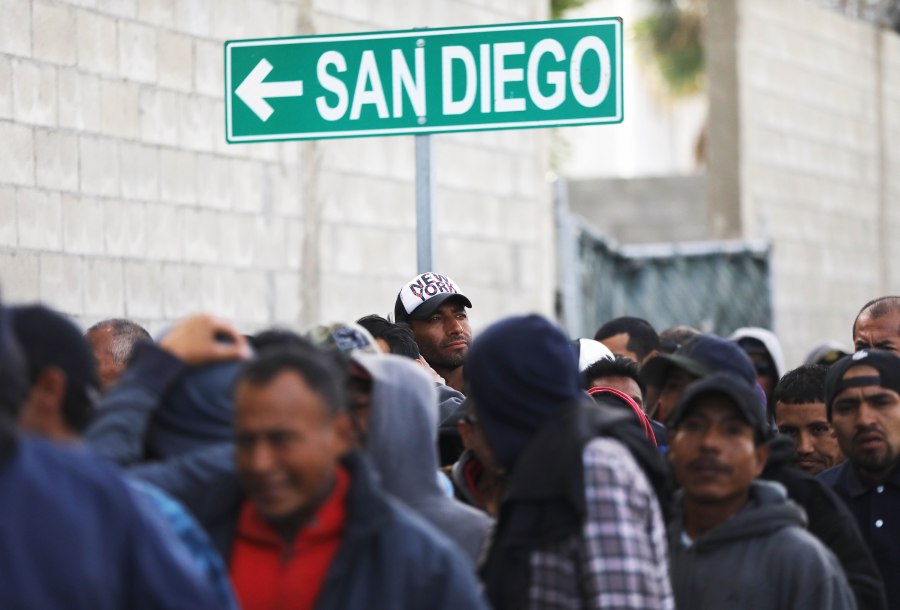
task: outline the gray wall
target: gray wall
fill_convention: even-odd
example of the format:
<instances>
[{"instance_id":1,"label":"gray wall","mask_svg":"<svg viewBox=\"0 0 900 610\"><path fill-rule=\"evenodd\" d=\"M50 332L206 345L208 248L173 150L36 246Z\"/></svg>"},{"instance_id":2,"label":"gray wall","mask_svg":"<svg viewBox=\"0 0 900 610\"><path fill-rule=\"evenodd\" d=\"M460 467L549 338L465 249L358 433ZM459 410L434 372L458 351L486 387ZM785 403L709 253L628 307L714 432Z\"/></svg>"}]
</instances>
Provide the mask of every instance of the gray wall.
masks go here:
<instances>
[{"instance_id":1,"label":"gray wall","mask_svg":"<svg viewBox=\"0 0 900 610\"><path fill-rule=\"evenodd\" d=\"M316 3L312 0L104 0L96 1L2 0L0 7L0 279L5 300L42 300L75 316L84 325L110 315L133 317L153 329L191 311L208 310L236 320L248 330L277 322L295 326L389 310L402 282L415 274L414 145L411 137L228 146L224 139L223 86L223 41L230 39L535 20L547 17L544 0L435 1L367 0ZM552 201L547 175L547 134L544 130L435 136L435 171L437 179L438 270L452 276L472 298L477 326L510 311L552 311L554 282Z\"/></svg>"},{"instance_id":2,"label":"gray wall","mask_svg":"<svg viewBox=\"0 0 900 610\"><path fill-rule=\"evenodd\" d=\"M710 3L710 165L710 223L715 237L771 238L773 246L773 287L776 330L784 344L788 366L794 366L819 339L834 338L849 344L853 317L863 302L880 295L900 292L900 242L900 80L900 36L799 0L724 0Z\"/></svg>"}]
</instances>

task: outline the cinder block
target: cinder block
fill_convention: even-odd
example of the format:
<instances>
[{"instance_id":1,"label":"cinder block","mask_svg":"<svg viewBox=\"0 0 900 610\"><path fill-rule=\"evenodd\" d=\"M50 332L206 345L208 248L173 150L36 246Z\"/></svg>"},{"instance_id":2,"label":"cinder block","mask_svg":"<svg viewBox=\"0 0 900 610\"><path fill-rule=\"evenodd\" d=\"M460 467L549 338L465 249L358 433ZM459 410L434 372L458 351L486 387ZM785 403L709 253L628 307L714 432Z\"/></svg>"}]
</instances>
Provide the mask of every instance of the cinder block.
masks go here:
<instances>
[{"instance_id":1,"label":"cinder block","mask_svg":"<svg viewBox=\"0 0 900 610\"><path fill-rule=\"evenodd\" d=\"M178 120L177 116L179 105L178 96L175 92L161 90L153 88L145 88L140 91L140 107L141 139L147 142L176 146L178 138Z\"/></svg>"},{"instance_id":2,"label":"cinder block","mask_svg":"<svg viewBox=\"0 0 900 610\"><path fill-rule=\"evenodd\" d=\"M253 237L253 232L251 228L255 223L253 216L226 212L220 212L218 216L218 242L219 262L241 268L251 267L254 260L255 241Z\"/></svg>"},{"instance_id":3,"label":"cinder block","mask_svg":"<svg viewBox=\"0 0 900 610\"><path fill-rule=\"evenodd\" d=\"M17 216L19 240L19 246L25 248L53 250L61 250L62 244L61 213L61 199L59 193L35 189L25 188L17 190Z\"/></svg>"},{"instance_id":4,"label":"cinder block","mask_svg":"<svg viewBox=\"0 0 900 610\"><path fill-rule=\"evenodd\" d=\"M124 311L124 276L123 261L114 259L92 258L86 258L84 264L84 311L86 315L96 316L98 321L105 318L122 315Z\"/></svg>"},{"instance_id":5,"label":"cinder block","mask_svg":"<svg viewBox=\"0 0 900 610\"><path fill-rule=\"evenodd\" d=\"M20 251L10 253L0 252L0 287L4 303L29 302L38 300L40 294L39 277L39 255Z\"/></svg>"},{"instance_id":6,"label":"cinder block","mask_svg":"<svg viewBox=\"0 0 900 610\"><path fill-rule=\"evenodd\" d=\"M77 43L75 13L70 7L54 4L41 0L35 0L32 8L33 40L33 58L64 65L74 65L77 60Z\"/></svg>"},{"instance_id":7,"label":"cinder block","mask_svg":"<svg viewBox=\"0 0 900 610\"><path fill-rule=\"evenodd\" d=\"M86 194L113 196L119 196L119 159L117 142L111 139L86 136L80 136L79 141L81 191Z\"/></svg>"},{"instance_id":8,"label":"cinder block","mask_svg":"<svg viewBox=\"0 0 900 610\"><path fill-rule=\"evenodd\" d=\"M48 130L38 129L34 133L35 144L35 170L36 184L41 187L64 191L77 191L79 187L79 151L77 138L69 133L57 130L52 131Z\"/></svg>"},{"instance_id":9,"label":"cinder block","mask_svg":"<svg viewBox=\"0 0 900 610\"><path fill-rule=\"evenodd\" d=\"M179 111L177 115L179 147L184 149L213 152L216 148L215 138L223 132L223 123L215 122L215 102L210 99L196 95L180 95L179 100Z\"/></svg>"},{"instance_id":10,"label":"cinder block","mask_svg":"<svg viewBox=\"0 0 900 610\"><path fill-rule=\"evenodd\" d=\"M33 132L30 127L14 124L0 120L0 174L0 183L26 185L34 185L34 141Z\"/></svg>"},{"instance_id":11,"label":"cinder block","mask_svg":"<svg viewBox=\"0 0 900 610\"><path fill-rule=\"evenodd\" d=\"M187 272L188 266L181 264L164 264L162 281L163 315L169 319L175 319L185 316L198 308L196 304L200 302L199 287L199 281L192 284L192 279Z\"/></svg>"},{"instance_id":12,"label":"cinder block","mask_svg":"<svg viewBox=\"0 0 900 610\"><path fill-rule=\"evenodd\" d=\"M77 315L83 312L83 261L81 257L68 255L43 253L40 257L40 301L64 313L71 315Z\"/></svg>"},{"instance_id":13,"label":"cinder block","mask_svg":"<svg viewBox=\"0 0 900 610\"><path fill-rule=\"evenodd\" d=\"M12 70L10 58L0 55L0 119L11 119L13 115L13 109Z\"/></svg>"},{"instance_id":14,"label":"cinder block","mask_svg":"<svg viewBox=\"0 0 900 610\"><path fill-rule=\"evenodd\" d=\"M188 92L191 90L193 82L193 47L191 39L187 36L161 31L158 36L158 84L162 87ZM179 7L186 4L194 4L190 3L178 3Z\"/></svg>"},{"instance_id":15,"label":"cinder block","mask_svg":"<svg viewBox=\"0 0 900 610\"><path fill-rule=\"evenodd\" d=\"M131 19L136 17L137 13L137 0L96 0L98 10L105 13Z\"/></svg>"},{"instance_id":16,"label":"cinder block","mask_svg":"<svg viewBox=\"0 0 900 610\"><path fill-rule=\"evenodd\" d=\"M12 63L13 93L13 115L16 121L26 123L49 126L55 126L57 122L57 101L56 68L50 66L39 64L26 60L14 59Z\"/></svg>"},{"instance_id":17,"label":"cinder block","mask_svg":"<svg viewBox=\"0 0 900 610\"><path fill-rule=\"evenodd\" d=\"M254 250L254 267L265 269L282 269L286 267L286 254L284 249L285 239L285 224L279 220L268 217L263 218L257 217L255 224L256 234L256 246Z\"/></svg>"},{"instance_id":18,"label":"cinder block","mask_svg":"<svg viewBox=\"0 0 900 610\"><path fill-rule=\"evenodd\" d=\"M153 28L137 23L121 21L118 24L118 39L121 74L126 79L143 83L155 83L157 79L158 60L157 43L157 33Z\"/></svg>"},{"instance_id":19,"label":"cinder block","mask_svg":"<svg viewBox=\"0 0 900 610\"><path fill-rule=\"evenodd\" d=\"M230 209L232 205L232 190L229 160L220 156L215 156L207 154L198 154L197 159L197 199L199 204L207 207L219 209Z\"/></svg>"},{"instance_id":20,"label":"cinder block","mask_svg":"<svg viewBox=\"0 0 900 610\"><path fill-rule=\"evenodd\" d=\"M133 258L144 258L146 253L146 241L145 237L147 224L145 220L145 206L141 203L108 199L103 201L104 211L105 250L109 255Z\"/></svg>"},{"instance_id":21,"label":"cinder block","mask_svg":"<svg viewBox=\"0 0 900 610\"><path fill-rule=\"evenodd\" d=\"M263 194L262 190L263 176L262 163L240 159L235 159L230 162L231 168L233 203L233 209L238 211L255 212L261 212L263 208Z\"/></svg>"},{"instance_id":22,"label":"cinder block","mask_svg":"<svg viewBox=\"0 0 900 610\"><path fill-rule=\"evenodd\" d=\"M200 37L209 37L211 30L211 15L213 3L209 0L193 0L190 2L176 2L175 25L175 29Z\"/></svg>"},{"instance_id":23,"label":"cinder block","mask_svg":"<svg viewBox=\"0 0 900 610\"><path fill-rule=\"evenodd\" d=\"M76 254L102 254L105 249L105 234L104 207L102 202L95 198L70 195L62 195L61 201L63 240L63 248L65 252Z\"/></svg>"},{"instance_id":24,"label":"cinder block","mask_svg":"<svg viewBox=\"0 0 900 610\"><path fill-rule=\"evenodd\" d=\"M175 0L138 0L137 10L138 14L138 19L151 25L169 29L174 27L175 17Z\"/></svg>"},{"instance_id":25,"label":"cinder block","mask_svg":"<svg viewBox=\"0 0 900 610\"><path fill-rule=\"evenodd\" d=\"M280 272L274 274L275 287L274 304L274 324L281 325L299 326L302 319L301 282L298 274L293 272Z\"/></svg>"},{"instance_id":26,"label":"cinder block","mask_svg":"<svg viewBox=\"0 0 900 610\"><path fill-rule=\"evenodd\" d=\"M27 57L31 56L32 37L30 10L30 2L26 0L4 0L0 5L0 52Z\"/></svg>"},{"instance_id":27,"label":"cinder block","mask_svg":"<svg viewBox=\"0 0 900 610\"><path fill-rule=\"evenodd\" d=\"M195 39L193 43L195 64L194 71L194 87L196 92L213 97L219 97L223 95L224 85L224 57L222 44Z\"/></svg>"},{"instance_id":28,"label":"cinder block","mask_svg":"<svg viewBox=\"0 0 900 610\"><path fill-rule=\"evenodd\" d=\"M298 220L288 220L284 222L286 229L286 239L284 248L285 260L288 269L298 271L301 267L303 259L304 239L304 226L302 221Z\"/></svg>"},{"instance_id":29,"label":"cinder block","mask_svg":"<svg viewBox=\"0 0 900 610\"><path fill-rule=\"evenodd\" d=\"M77 27L78 65L84 70L110 76L118 75L118 55L116 23L114 19L97 13L84 10L78 10L76 19Z\"/></svg>"},{"instance_id":30,"label":"cinder block","mask_svg":"<svg viewBox=\"0 0 900 610\"><path fill-rule=\"evenodd\" d=\"M17 245L16 192L14 188L9 186L0 186L0 247L8 247L13 248Z\"/></svg>"},{"instance_id":31,"label":"cinder block","mask_svg":"<svg viewBox=\"0 0 900 610\"><path fill-rule=\"evenodd\" d=\"M235 271L235 278L236 289L233 296L235 303L235 310L234 317L243 324L258 326L263 324L271 319L270 310L271 297L268 274L255 270L248 271Z\"/></svg>"},{"instance_id":32,"label":"cinder block","mask_svg":"<svg viewBox=\"0 0 900 610\"><path fill-rule=\"evenodd\" d=\"M236 295L241 289L236 282L234 269L203 266L199 275L202 288L201 299L201 310L205 312L215 314L231 320L235 319L235 307Z\"/></svg>"},{"instance_id":33,"label":"cinder block","mask_svg":"<svg viewBox=\"0 0 900 610\"><path fill-rule=\"evenodd\" d=\"M122 197L127 199L150 200L157 200L159 196L159 150L155 147L126 142L122 142L119 146Z\"/></svg>"},{"instance_id":34,"label":"cinder block","mask_svg":"<svg viewBox=\"0 0 900 610\"><path fill-rule=\"evenodd\" d=\"M100 129L101 133L122 138L137 138L141 130L139 110L139 88L136 84L118 80L104 80L100 81L100 106L101 118Z\"/></svg>"},{"instance_id":35,"label":"cinder block","mask_svg":"<svg viewBox=\"0 0 900 610\"><path fill-rule=\"evenodd\" d=\"M170 203L192 204L196 202L196 154L177 150L161 149L159 153L160 159L160 197L162 201Z\"/></svg>"},{"instance_id":36,"label":"cinder block","mask_svg":"<svg viewBox=\"0 0 900 610\"><path fill-rule=\"evenodd\" d=\"M182 220L186 236L184 253L184 257L187 262L206 263L218 262L218 220L214 211L188 209L184 211Z\"/></svg>"},{"instance_id":37,"label":"cinder block","mask_svg":"<svg viewBox=\"0 0 900 610\"><path fill-rule=\"evenodd\" d=\"M151 260L180 261L183 257L184 229L182 219L182 210L170 204L148 203L145 207L146 257Z\"/></svg>"},{"instance_id":38,"label":"cinder block","mask_svg":"<svg viewBox=\"0 0 900 610\"><path fill-rule=\"evenodd\" d=\"M81 73L71 68L59 68L58 73L58 81L59 99L65 101L58 110L60 127L95 133L99 131L100 121L100 107L99 78L94 75Z\"/></svg>"},{"instance_id":39,"label":"cinder block","mask_svg":"<svg viewBox=\"0 0 900 610\"><path fill-rule=\"evenodd\" d=\"M125 262L124 266L125 306L125 312L128 317L158 319L162 318L163 311L162 302L162 267L161 263L145 262Z\"/></svg>"}]
</instances>

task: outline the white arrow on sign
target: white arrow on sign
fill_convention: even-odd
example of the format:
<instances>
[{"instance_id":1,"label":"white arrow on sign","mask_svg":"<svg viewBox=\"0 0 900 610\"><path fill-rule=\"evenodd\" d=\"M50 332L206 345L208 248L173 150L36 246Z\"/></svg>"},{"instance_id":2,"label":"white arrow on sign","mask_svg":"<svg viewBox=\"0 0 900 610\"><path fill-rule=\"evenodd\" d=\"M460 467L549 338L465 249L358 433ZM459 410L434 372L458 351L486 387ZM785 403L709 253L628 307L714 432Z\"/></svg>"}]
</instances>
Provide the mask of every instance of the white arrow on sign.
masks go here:
<instances>
[{"instance_id":1,"label":"white arrow on sign","mask_svg":"<svg viewBox=\"0 0 900 610\"><path fill-rule=\"evenodd\" d=\"M303 82L299 80L295 81L263 82L267 75L272 71L273 66L263 57L250 73L235 90L236 95L264 122L275 112L271 105L266 102L266 98L283 97L297 97L303 95Z\"/></svg>"}]
</instances>

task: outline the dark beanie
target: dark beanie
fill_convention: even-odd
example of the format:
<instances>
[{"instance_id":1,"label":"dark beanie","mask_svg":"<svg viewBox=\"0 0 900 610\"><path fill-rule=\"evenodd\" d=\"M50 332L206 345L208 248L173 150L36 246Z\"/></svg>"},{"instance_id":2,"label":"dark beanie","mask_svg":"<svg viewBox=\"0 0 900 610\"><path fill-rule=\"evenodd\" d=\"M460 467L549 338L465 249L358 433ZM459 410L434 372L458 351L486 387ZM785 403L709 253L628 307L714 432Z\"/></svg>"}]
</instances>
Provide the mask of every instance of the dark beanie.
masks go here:
<instances>
[{"instance_id":1,"label":"dark beanie","mask_svg":"<svg viewBox=\"0 0 900 610\"><path fill-rule=\"evenodd\" d=\"M582 394L578 364L568 339L556 325L538 315L509 317L490 326L476 338L466 356L465 371L468 395L474 403L478 420L497 459L506 469L511 469L532 436L559 407L577 400Z\"/></svg>"}]
</instances>

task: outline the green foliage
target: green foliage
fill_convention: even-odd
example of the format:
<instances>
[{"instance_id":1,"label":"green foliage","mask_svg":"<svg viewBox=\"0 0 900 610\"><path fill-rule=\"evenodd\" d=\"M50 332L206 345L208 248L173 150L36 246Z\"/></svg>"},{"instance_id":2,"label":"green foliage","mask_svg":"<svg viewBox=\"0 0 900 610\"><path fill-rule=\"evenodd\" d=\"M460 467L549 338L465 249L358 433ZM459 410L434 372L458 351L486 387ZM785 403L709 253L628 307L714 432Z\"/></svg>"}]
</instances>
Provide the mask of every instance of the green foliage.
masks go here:
<instances>
[{"instance_id":1,"label":"green foliage","mask_svg":"<svg viewBox=\"0 0 900 610\"><path fill-rule=\"evenodd\" d=\"M674 97L689 96L703 89L705 81L703 38L703 31L705 12L703 2L691 1L683 8L673 2L660 2L657 12L635 23L633 29L640 56L646 65L656 70L668 95Z\"/></svg>"},{"instance_id":2,"label":"green foliage","mask_svg":"<svg viewBox=\"0 0 900 610\"><path fill-rule=\"evenodd\" d=\"M550 15L551 19L562 19L566 11L583 6L587 0L551 0L551 6Z\"/></svg>"}]
</instances>

